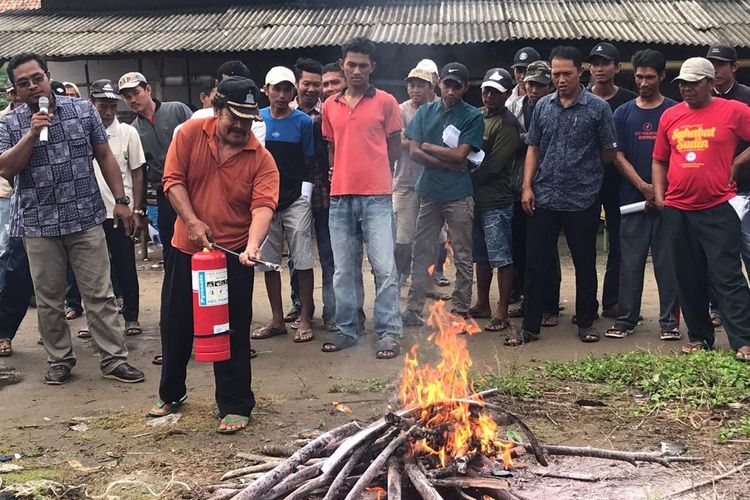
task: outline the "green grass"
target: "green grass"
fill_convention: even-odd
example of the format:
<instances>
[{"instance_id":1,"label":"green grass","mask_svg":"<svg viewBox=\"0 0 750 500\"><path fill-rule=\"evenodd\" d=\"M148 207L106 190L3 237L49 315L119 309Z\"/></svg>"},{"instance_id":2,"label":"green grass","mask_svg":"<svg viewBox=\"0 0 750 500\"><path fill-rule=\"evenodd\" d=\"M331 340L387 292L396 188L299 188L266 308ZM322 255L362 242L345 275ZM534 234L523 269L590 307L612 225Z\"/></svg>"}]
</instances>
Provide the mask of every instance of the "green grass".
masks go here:
<instances>
[{"instance_id":1,"label":"green grass","mask_svg":"<svg viewBox=\"0 0 750 500\"><path fill-rule=\"evenodd\" d=\"M627 354L607 355L600 357L589 356L584 359L561 363L547 362L544 369L545 376L555 379L604 384L610 386L614 392L617 387L637 389L648 397L647 411L675 404L686 410L708 409L750 399L750 369L735 360L732 352L702 351L689 355L656 355L643 351L635 351Z\"/></svg>"},{"instance_id":2,"label":"green grass","mask_svg":"<svg viewBox=\"0 0 750 500\"><path fill-rule=\"evenodd\" d=\"M532 398L539 397L542 392L537 386L536 382L530 372L523 370L522 371L515 370L505 373L499 373L491 372L479 373L472 375L475 390L482 391L496 388L502 393L513 397L528 398Z\"/></svg>"},{"instance_id":3,"label":"green grass","mask_svg":"<svg viewBox=\"0 0 750 500\"><path fill-rule=\"evenodd\" d=\"M736 439L745 439L750 438L750 417L743 417L738 420L733 420L723 426L720 430L717 437L717 443L722 444L728 443L730 441Z\"/></svg>"}]
</instances>

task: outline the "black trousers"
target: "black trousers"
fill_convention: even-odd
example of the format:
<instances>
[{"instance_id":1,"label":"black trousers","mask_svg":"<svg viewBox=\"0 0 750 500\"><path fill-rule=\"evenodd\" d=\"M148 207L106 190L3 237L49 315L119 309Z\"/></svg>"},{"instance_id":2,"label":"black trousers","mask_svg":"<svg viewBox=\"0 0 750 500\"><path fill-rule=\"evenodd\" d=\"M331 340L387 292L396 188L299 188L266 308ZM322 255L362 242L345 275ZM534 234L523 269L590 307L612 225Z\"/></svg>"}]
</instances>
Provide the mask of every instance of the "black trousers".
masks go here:
<instances>
[{"instance_id":1,"label":"black trousers","mask_svg":"<svg viewBox=\"0 0 750 500\"><path fill-rule=\"evenodd\" d=\"M579 329L590 327L593 323L597 307L596 236L599 219L599 201L583 211L566 212L537 208L533 216L527 217L527 257L526 262L527 284L527 297L524 303L525 310L523 329L534 334L539 334L545 303L551 287L559 287L554 256L560 231L564 230L575 268L576 278L576 312Z\"/></svg>"},{"instance_id":2,"label":"black trousers","mask_svg":"<svg viewBox=\"0 0 750 500\"><path fill-rule=\"evenodd\" d=\"M726 202L715 207L703 210L685 211L665 206L662 216L669 254L676 276L679 302L691 341L703 341L713 347L715 336L707 305L709 301L709 291L721 303L722 319L731 347L736 350L743 346L750 345L750 290L741 268L740 250L741 240L741 223L733 208Z\"/></svg>"},{"instance_id":3,"label":"black trousers","mask_svg":"<svg viewBox=\"0 0 750 500\"><path fill-rule=\"evenodd\" d=\"M30 273L28 260L22 238L11 237L6 251L0 260L0 265L4 274L4 284L0 294L0 338L13 339L27 312L33 292L33 283Z\"/></svg>"},{"instance_id":4,"label":"black trousers","mask_svg":"<svg viewBox=\"0 0 750 500\"><path fill-rule=\"evenodd\" d=\"M604 178L600 193L601 204L604 209L606 229L608 236L608 253L602 293L602 309L610 309L619 303L620 264L621 259L620 236L620 224L621 220L619 194L622 177L613 165L605 165Z\"/></svg>"},{"instance_id":5,"label":"black trousers","mask_svg":"<svg viewBox=\"0 0 750 500\"><path fill-rule=\"evenodd\" d=\"M157 190L158 226L159 237L161 241L163 250L163 259L165 271L170 261L169 254L172 250L172 240L174 232L174 226L177 216L175 211L162 189L160 188Z\"/></svg>"},{"instance_id":6,"label":"black trousers","mask_svg":"<svg viewBox=\"0 0 750 500\"><path fill-rule=\"evenodd\" d=\"M250 340L250 328L252 316L253 270L241 265L237 257L227 255L227 266L229 309L231 359L214 363L215 395L220 415L234 414L249 416L256 402L251 389ZM170 253L162 290L161 319L161 333L163 361L159 391L161 401L170 402L177 401L186 395L186 373L192 350L193 340L192 287L191 256L176 249Z\"/></svg>"}]
</instances>

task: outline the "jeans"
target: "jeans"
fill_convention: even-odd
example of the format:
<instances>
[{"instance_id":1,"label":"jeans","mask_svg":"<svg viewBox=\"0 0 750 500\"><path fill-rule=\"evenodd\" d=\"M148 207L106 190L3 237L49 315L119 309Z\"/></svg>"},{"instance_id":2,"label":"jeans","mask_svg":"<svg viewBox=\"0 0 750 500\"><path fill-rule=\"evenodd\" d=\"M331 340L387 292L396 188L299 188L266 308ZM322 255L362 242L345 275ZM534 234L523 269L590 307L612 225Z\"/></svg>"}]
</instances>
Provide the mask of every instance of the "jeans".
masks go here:
<instances>
[{"instance_id":1,"label":"jeans","mask_svg":"<svg viewBox=\"0 0 750 500\"><path fill-rule=\"evenodd\" d=\"M394 254L394 240L392 203L390 195L374 196L332 196L329 211L329 224L335 271L333 279L336 307L336 325L343 334L358 340L360 333L360 322L359 311L363 306L363 297L358 293L357 274L361 280L361 256L364 243L375 276L376 292L374 303L374 325L376 333L381 340L388 337L396 339L401 338L402 328L399 306L398 278ZM357 237L359 230L362 237Z\"/></svg>"},{"instance_id":2,"label":"jeans","mask_svg":"<svg viewBox=\"0 0 750 500\"><path fill-rule=\"evenodd\" d=\"M662 214L665 238L671 243L668 247L677 282L679 301L691 341L701 341L712 347L716 338L707 307L710 290L721 305L722 319L732 349L750 345L750 292L747 281L741 270L740 255L741 223L736 213L727 201L715 207L702 210L686 211L665 206Z\"/></svg>"}]
</instances>

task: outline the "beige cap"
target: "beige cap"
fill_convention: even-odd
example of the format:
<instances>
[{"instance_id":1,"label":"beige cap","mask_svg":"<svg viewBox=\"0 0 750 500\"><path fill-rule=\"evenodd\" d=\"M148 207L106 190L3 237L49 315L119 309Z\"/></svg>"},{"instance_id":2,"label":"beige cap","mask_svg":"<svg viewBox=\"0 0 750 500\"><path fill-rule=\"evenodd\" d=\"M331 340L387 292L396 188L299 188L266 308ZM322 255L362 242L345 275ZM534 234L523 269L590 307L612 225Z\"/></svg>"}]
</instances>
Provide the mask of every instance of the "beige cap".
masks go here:
<instances>
[{"instance_id":1,"label":"beige cap","mask_svg":"<svg viewBox=\"0 0 750 500\"><path fill-rule=\"evenodd\" d=\"M409 73L406 79L407 81L411 79L418 79L423 80L429 83L434 83L434 75L429 71L425 69L419 68L413 68Z\"/></svg>"},{"instance_id":2,"label":"beige cap","mask_svg":"<svg viewBox=\"0 0 750 500\"><path fill-rule=\"evenodd\" d=\"M296 80L294 72L290 69L286 67L282 66L277 66L272 68L268 72L265 79L265 85L275 86L283 82L287 82L291 83L296 88Z\"/></svg>"},{"instance_id":3,"label":"beige cap","mask_svg":"<svg viewBox=\"0 0 750 500\"><path fill-rule=\"evenodd\" d=\"M712 63L708 59L701 57L694 57L685 60L681 66L679 75L673 79L673 82L683 81L688 82L697 82L707 78L713 80L715 79L715 71Z\"/></svg>"},{"instance_id":4,"label":"beige cap","mask_svg":"<svg viewBox=\"0 0 750 500\"><path fill-rule=\"evenodd\" d=\"M136 87L143 83L144 84L148 83L146 77L142 74L138 72L130 72L121 76L118 82L118 87L120 94L124 90L131 89Z\"/></svg>"}]
</instances>

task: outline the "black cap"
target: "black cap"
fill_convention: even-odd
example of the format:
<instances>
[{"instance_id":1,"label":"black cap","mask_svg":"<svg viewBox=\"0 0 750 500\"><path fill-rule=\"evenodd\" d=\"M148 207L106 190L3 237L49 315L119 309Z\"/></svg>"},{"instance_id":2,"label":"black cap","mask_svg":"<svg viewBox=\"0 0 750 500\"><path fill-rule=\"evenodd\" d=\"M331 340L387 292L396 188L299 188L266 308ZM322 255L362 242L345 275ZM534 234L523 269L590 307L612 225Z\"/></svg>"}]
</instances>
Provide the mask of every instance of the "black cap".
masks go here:
<instances>
[{"instance_id":1,"label":"black cap","mask_svg":"<svg viewBox=\"0 0 750 500\"><path fill-rule=\"evenodd\" d=\"M115 99L120 101L121 97L117 91L116 85L110 79L101 79L92 83L89 88L89 95L94 98Z\"/></svg>"},{"instance_id":2,"label":"black cap","mask_svg":"<svg viewBox=\"0 0 750 500\"><path fill-rule=\"evenodd\" d=\"M66 90L64 84L58 81L50 81L52 93L55 95L62 96L66 96Z\"/></svg>"},{"instance_id":3,"label":"black cap","mask_svg":"<svg viewBox=\"0 0 750 500\"><path fill-rule=\"evenodd\" d=\"M230 76L221 81L217 87L215 98L218 102L225 104L231 113L237 117L243 119L262 120L258 107L259 90L254 81L248 78L236 76Z\"/></svg>"},{"instance_id":4,"label":"black cap","mask_svg":"<svg viewBox=\"0 0 750 500\"><path fill-rule=\"evenodd\" d=\"M440 72L440 81L451 80L455 81L462 85L467 84L469 79L469 72L465 65L457 62L452 62L445 65Z\"/></svg>"},{"instance_id":5,"label":"black cap","mask_svg":"<svg viewBox=\"0 0 750 500\"><path fill-rule=\"evenodd\" d=\"M620 61L620 54L616 47L610 43L604 42L600 42L592 49L586 61L590 62L593 58L597 57L618 62Z\"/></svg>"},{"instance_id":6,"label":"black cap","mask_svg":"<svg viewBox=\"0 0 750 500\"><path fill-rule=\"evenodd\" d=\"M512 68L521 67L526 68L529 64L533 62L541 59L539 52L535 49L531 47L524 47L516 52L514 56Z\"/></svg>"},{"instance_id":7,"label":"black cap","mask_svg":"<svg viewBox=\"0 0 750 500\"><path fill-rule=\"evenodd\" d=\"M481 85L481 88L489 87L497 90L503 93L510 91L513 86L513 80L509 72L502 68L492 68L486 72Z\"/></svg>"},{"instance_id":8,"label":"black cap","mask_svg":"<svg viewBox=\"0 0 750 500\"><path fill-rule=\"evenodd\" d=\"M738 58L737 53L734 47L723 44L715 44L710 47L706 55L706 59L713 60L723 61L728 62L735 62Z\"/></svg>"}]
</instances>

